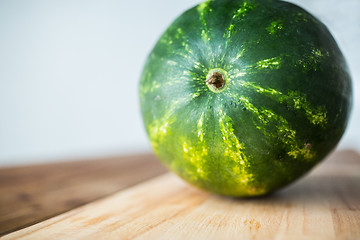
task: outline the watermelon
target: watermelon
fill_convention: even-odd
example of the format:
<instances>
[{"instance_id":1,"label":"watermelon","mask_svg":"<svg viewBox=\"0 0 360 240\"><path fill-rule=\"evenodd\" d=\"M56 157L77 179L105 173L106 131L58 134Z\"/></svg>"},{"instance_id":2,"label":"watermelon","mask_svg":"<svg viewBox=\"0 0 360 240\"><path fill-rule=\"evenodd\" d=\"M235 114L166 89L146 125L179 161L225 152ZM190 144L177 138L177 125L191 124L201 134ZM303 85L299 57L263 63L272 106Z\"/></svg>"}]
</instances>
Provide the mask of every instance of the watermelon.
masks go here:
<instances>
[{"instance_id":1,"label":"watermelon","mask_svg":"<svg viewBox=\"0 0 360 240\"><path fill-rule=\"evenodd\" d=\"M337 44L324 24L300 7L287 2L275 0L209 0L186 11L174 21L162 35L147 58L141 77L139 90L141 110L145 128L155 154L166 166L190 184L217 194L239 197L249 197L267 194L287 185L302 176L318 163L336 146L344 132L348 121L352 103L352 93L351 80L346 62Z\"/></svg>"}]
</instances>

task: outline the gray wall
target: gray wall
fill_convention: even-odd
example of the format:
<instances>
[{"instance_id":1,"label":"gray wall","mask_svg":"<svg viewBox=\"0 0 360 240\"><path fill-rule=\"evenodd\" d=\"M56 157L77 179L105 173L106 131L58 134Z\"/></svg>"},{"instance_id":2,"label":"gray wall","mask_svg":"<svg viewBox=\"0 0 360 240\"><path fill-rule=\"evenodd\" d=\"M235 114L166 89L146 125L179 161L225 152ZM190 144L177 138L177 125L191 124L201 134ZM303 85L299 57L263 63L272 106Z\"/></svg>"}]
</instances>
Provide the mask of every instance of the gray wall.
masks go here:
<instances>
[{"instance_id":1,"label":"gray wall","mask_svg":"<svg viewBox=\"0 0 360 240\"><path fill-rule=\"evenodd\" d=\"M96 156L102 156L118 154L128 154L151 151L141 120L138 105L137 88L140 74L145 58L160 35L173 19L186 9L200 2L195 0L170 1L160 0L144 1L106 0L102 1L68 0L63 1L41 0L26 1L22 0L0 0L0 166ZM318 17L330 28L348 60L354 81L354 93L359 93L360 69L360 0L292 0ZM360 145L357 141L360 134L359 96L355 96L354 108L349 128L340 144L339 148L355 148L360 152Z\"/></svg>"}]
</instances>

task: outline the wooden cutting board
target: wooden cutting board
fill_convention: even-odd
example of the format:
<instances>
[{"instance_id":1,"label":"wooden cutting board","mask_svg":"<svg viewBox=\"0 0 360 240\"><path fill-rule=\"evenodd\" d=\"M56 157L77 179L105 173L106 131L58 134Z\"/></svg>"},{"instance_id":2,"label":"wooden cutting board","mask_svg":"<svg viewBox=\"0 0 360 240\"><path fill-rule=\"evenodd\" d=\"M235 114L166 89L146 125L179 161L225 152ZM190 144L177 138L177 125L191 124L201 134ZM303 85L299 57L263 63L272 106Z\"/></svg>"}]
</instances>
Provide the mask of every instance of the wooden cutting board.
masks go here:
<instances>
[{"instance_id":1,"label":"wooden cutting board","mask_svg":"<svg viewBox=\"0 0 360 240\"><path fill-rule=\"evenodd\" d=\"M6 235L1 239L287 239L346 239L353 240L360 239L360 156L353 152L339 152L334 154L308 175L294 184L272 195L266 197L253 199L239 199L216 196L190 186L171 173L167 173L130 187L108 196L18 231Z\"/></svg>"}]
</instances>

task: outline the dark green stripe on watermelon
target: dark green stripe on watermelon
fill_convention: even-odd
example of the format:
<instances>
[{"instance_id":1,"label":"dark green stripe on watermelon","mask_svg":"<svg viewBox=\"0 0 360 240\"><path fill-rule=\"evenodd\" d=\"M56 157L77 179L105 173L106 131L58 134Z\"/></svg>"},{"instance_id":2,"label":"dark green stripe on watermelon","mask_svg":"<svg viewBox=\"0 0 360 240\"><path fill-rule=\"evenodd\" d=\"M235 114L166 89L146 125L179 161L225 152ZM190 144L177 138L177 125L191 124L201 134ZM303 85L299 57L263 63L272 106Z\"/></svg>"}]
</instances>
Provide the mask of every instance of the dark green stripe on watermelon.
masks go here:
<instances>
[{"instance_id":1,"label":"dark green stripe on watermelon","mask_svg":"<svg viewBox=\"0 0 360 240\"><path fill-rule=\"evenodd\" d=\"M345 61L336 43L325 26L307 12L292 4L280 1L265 0L241 1L219 0L205 2L187 11L173 22L160 39L150 54L143 71L140 86L141 108L145 126L155 153L168 167L190 183L216 193L235 196L251 196L265 194L287 184L302 175L322 159L335 147L345 130L351 106L351 83ZM215 93L206 82L210 72L220 71L226 80L226 87Z\"/></svg>"}]
</instances>

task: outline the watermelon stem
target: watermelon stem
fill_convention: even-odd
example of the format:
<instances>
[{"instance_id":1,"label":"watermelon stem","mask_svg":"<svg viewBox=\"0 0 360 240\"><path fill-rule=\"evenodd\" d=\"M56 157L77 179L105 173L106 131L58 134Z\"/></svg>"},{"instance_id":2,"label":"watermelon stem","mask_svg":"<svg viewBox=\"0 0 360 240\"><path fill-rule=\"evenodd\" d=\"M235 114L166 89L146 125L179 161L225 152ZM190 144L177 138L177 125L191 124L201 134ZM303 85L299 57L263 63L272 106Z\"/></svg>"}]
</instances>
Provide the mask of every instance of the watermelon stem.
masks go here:
<instances>
[{"instance_id":1,"label":"watermelon stem","mask_svg":"<svg viewBox=\"0 0 360 240\"><path fill-rule=\"evenodd\" d=\"M223 90L225 88L227 79L225 70L220 69L214 69L210 70L207 76L205 81L208 87L214 92L219 92Z\"/></svg>"}]
</instances>

